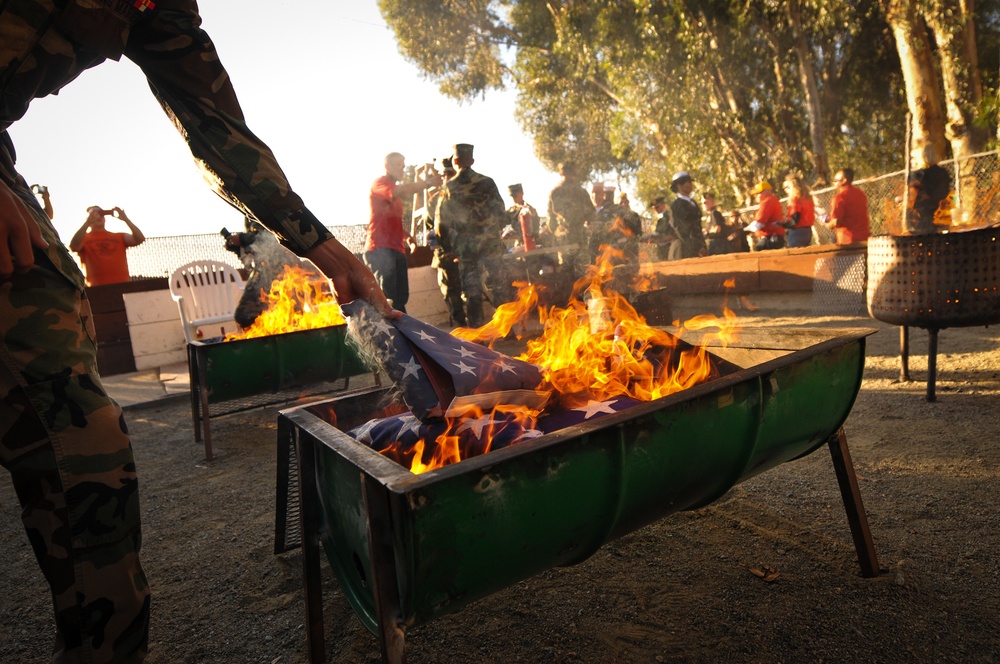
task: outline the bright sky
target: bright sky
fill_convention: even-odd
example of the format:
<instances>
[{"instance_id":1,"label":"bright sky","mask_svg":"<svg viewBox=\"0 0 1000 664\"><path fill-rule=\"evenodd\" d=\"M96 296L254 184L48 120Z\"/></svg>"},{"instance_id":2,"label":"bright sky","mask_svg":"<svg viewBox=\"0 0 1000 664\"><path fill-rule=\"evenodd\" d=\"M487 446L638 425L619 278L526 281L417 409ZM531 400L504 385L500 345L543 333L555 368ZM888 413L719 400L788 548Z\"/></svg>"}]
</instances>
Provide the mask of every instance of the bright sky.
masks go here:
<instances>
[{"instance_id":1,"label":"bright sky","mask_svg":"<svg viewBox=\"0 0 1000 664\"><path fill-rule=\"evenodd\" d=\"M475 144L475 170L493 178L508 205L507 185L522 182L526 201L543 211L548 192L559 178L542 167L514 119L514 92L490 94L486 100L462 106L444 97L403 58L374 1L304 3L292 0L204 0L200 5L206 31L212 36L234 83L250 128L272 148L295 190L326 225L367 223L369 185L382 173L385 153L399 150L411 165L447 157L454 142ZM243 217L211 193L197 171L186 145L156 103L138 68L124 57L120 63L109 61L85 73L57 95L34 101L26 116L9 129L18 153L18 170L31 182L49 186L58 230L65 243L85 220L87 206L121 207L148 237L218 232L224 226L240 230ZM127 230L121 222L108 222L109 230Z\"/></svg>"}]
</instances>

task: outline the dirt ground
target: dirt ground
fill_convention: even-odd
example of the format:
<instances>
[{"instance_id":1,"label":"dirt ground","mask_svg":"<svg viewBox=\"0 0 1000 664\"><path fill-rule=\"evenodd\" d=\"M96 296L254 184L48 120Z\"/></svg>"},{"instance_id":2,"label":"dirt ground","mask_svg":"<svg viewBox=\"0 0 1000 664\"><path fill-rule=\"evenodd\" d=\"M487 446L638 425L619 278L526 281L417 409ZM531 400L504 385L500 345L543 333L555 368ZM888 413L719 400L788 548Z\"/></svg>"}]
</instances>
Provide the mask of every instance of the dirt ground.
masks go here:
<instances>
[{"instance_id":1,"label":"dirt ground","mask_svg":"<svg viewBox=\"0 0 1000 664\"><path fill-rule=\"evenodd\" d=\"M1000 330L993 328L948 329L940 333L937 403L924 401L927 333L912 331L911 373L916 382L899 383L898 329L866 318L755 318L743 318L744 325L758 327L822 326L879 328L869 340L864 385L845 429L883 573L875 579L862 579L831 462L825 448L745 482L705 509L674 515L611 543L580 565L553 569L407 633L410 663L527 662L617 663L646 662L997 662L1000 658L1000 514L996 503L1000 490ZM194 443L188 400L173 401L127 411L140 473L144 529L144 562L153 590L150 662L237 662L272 664L306 661L300 552L273 555L276 407L218 418L213 426L217 460L206 464L202 447ZM46 662L51 645L52 621L48 594L23 535L10 482L0 482L0 537L6 569L0 577L0 662ZM377 641L354 616L324 560L324 608L329 662L374 663L380 659ZM750 571L769 569L778 574L770 583Z\"/></svg>"}]
</instances>

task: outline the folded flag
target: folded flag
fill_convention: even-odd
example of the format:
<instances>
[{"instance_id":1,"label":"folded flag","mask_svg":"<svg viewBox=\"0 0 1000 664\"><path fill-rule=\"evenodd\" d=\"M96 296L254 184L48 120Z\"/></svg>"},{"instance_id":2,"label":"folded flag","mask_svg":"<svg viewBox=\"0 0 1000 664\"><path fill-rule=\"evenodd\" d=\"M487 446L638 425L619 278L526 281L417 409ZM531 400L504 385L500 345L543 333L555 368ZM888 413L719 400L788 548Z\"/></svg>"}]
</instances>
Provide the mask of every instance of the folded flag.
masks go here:
<instances>
[{"instance_id":1,"label":"folded flag","mask_svg":"<svg viewBox=\"0 0 1000 664\"><path fill-rule=\"evenodd\" d=\"M456 417L477 407L483 412L488 412L498 405L523 405L539 410L548 402L548 393L537 391L542 382L542 370L536 365L514 359L480 345L457 338L447 332L405 314L398 318L387 320L370 304L360 299L341 306L355 342L379 365L400 392L403 400L421 422L447 416Z\"/></svg>"},{"instance_id":2,"label":"folded flag","mask_svg":"<svg viewBox=\"0 0 1000 664\"><path fill-rule=\"evenodd\" d=\"M542 415L533 427L526 427L513 416L497 413L487 414L482 417L448 421L441 420L425 423L408 413L370 421L347 432L349 436L377 451L381 452L405 466L411 467L410 456L415 453L417 443L423 440L422 461L426 463L435 456L442 435L457 437L458 459L465 459L533 439L572 426L596 420L639 404L637 400L626 397L617 397L599 402L593 401L573 409L555 409Z\"/></svg>"}]
</instances>

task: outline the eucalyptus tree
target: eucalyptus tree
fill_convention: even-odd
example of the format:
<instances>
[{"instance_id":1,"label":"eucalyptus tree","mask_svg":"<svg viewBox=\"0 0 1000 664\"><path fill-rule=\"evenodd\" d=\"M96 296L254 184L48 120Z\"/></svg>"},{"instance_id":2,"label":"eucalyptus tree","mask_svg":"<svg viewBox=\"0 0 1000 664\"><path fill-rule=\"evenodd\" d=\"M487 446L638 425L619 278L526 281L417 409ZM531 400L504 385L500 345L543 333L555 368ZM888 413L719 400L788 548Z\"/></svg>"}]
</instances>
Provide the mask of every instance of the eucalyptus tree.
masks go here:
<instances>
[{"instance_id":1,"label":"eucalyptus tree","mask_svg":"<svg viewBox=\"0 0 1000 664\"><path fill-rule=\"evenodd\" d=\"M532 137L540 160L553 169L558 161L573 160L585 172L634 176L642 197L659 194L673 170L690 170L704 187L717 188L727 204L740 202L754 181L795 169L821 181L829 175L829 161L850 154L857 169L861 160L878 162L900 147L904 126L887 121L900 110L898 66L877 0L634 0L628 3L596 0L379 0L382 13L397 36L401 51L449 96L467 100L510 85L518 90L517 118Z\"/></svg>"}]
</instances>

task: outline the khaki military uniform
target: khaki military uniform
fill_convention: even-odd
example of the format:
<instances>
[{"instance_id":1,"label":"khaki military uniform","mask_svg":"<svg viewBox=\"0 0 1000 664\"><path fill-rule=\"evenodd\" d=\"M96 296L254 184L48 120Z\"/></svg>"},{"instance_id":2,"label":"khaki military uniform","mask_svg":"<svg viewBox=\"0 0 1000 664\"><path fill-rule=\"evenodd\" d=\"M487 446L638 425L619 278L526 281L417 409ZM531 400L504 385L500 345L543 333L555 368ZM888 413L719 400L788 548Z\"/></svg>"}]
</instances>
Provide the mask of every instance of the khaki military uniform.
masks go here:
<instances>
[{"instance_id":1,"label":"khaki military uniform","mask_svg":"<svg viewBox=\"0 0 1000 664\"><path fill-rule=\"evenodd\" d=\"M35 268L0 282L0 461L11 474L22 508L22 520L53 597L57 630L53 661L116 662L141 661L146 651L150 600L148 585L138 558L141 540L136 469L121 408L106 394L98 375L92 318L81 273L15 166L15 150L6 129L24 114L33 99L55 93L89 67L124 56L140 66L163 109L181 131L217 194L274 231L283 244L300 255L332 236L292 192L271 151L248 130L232 87L208 35L202 31L194 0L60 0L16 0L0 3L0 180L24 201L50 247L35 251Z\"/></svg>"}]
</instances>

